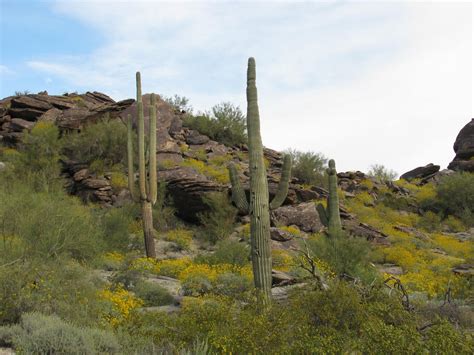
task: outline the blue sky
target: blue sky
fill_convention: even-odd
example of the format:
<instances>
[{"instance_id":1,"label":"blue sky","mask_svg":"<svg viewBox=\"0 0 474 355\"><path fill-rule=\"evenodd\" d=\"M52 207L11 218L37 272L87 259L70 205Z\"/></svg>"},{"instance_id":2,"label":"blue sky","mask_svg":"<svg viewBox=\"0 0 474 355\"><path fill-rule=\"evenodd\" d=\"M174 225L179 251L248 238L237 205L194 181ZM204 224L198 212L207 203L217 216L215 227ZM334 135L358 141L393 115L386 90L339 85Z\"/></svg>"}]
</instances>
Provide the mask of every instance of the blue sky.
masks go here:
<instances>
[{"instance_id":1,"label":"blue sky","mask_svg":"<svg viewBox=\"0 0 474 355\"><path fill-rule=\"evenodd\" d=\"M401 173L411 168L431 162L446 166L453 156L452 146L458 130L473 117L472 64L472 3L466 2L452 3L403 1L395 2L316 1L308 2L239 2L233 1L183 2L89 0L50 1L0 0L0 96L4 97L23 90L34 92L45 90L52 94L61 94L67 91L103 91L118 100L134 96L134 74L137 69L142 72L144 91L187 96L196 110L204 110L221 101L231 101L245 109L245 67L248 56L256 57L261 116L264 144L275 149L293 148L318 151L337 160L339 170L367 170L371 164L380 163Z\"/></svg>"}]
</instances>

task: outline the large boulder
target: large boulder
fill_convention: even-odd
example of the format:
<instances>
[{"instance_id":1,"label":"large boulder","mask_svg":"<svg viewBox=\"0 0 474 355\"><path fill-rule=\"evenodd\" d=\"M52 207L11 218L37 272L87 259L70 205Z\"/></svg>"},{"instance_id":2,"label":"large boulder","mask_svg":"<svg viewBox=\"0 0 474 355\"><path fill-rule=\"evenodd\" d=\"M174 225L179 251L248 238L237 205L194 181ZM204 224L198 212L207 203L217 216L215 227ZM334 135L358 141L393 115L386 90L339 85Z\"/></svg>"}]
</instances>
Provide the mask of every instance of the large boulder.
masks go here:
<instances>
[{"instance_id":1,"label":"large boulder","mask_svg":"<svg viewBox=\"0 0 474 355\"><path fill-rule=\"evenodd\" d=\"M459 133L454 144L453 148L456 154L454 160L449 164L448 169L460 171L465 171L474 172L474 118L472 118L470 122L463 127Z\"/></svg>"},{"instance_id":2,"label":"large boulder","mask_svg":"<svg viewBox=\"0 0 474 355\"><path fill-rule=\"evenodd\" d=\"M313 202L308 202L295 205L282 206L272 212L272 221L274 225L282 225L286 226L295 225L301 230L305 232L317 232L323 228L322 224Z\"/></svg>"},{"instance_id":3,"label":"large boulder","mask_svg":"<svg viewBox=\"0 0 474 355\"><path fill-rule=\"evenodd\" d=\"M440 170L440 166L430 163L425 166L419 167L416 168L405 173L400 176L401 179L409 180L418 179L422 179L427 177L436 173Z\"/></svg>"}]
</instances>

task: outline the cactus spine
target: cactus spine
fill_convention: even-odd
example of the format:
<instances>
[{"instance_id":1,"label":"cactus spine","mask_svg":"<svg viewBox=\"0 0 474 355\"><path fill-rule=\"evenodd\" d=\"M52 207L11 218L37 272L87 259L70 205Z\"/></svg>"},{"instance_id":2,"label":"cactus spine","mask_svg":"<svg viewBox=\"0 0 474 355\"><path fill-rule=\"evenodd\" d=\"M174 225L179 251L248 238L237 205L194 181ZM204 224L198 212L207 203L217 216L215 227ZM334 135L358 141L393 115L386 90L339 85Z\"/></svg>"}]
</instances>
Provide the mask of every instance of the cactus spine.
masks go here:
<instances>
[{"instance_id":1,"label":"cactus spine","mask_svg":"<svg viewBox=\"0 0 474 355\"><path fill-rule=\"evenodd\" d=\"M322 204L318 204L317 209L321 221L328 229L328 233L330 237L335 237L339 236L342 232L342 227L339 210L339 200L337 188L337 174L335 166L335 161L331 159L328 164L329 168L327 169L329 186L329 195L327 201L327 209Z\"/></svg>"},{"instance_id":2,"label":"cactus spine","mask_svg":"<svg viewBox=\"0 0 474 355\"><path fill-rule=\"evenodd\" d=\"M264 309L270 302L272 277L271 273L272 267L270 240L270 208L278 208L283 202L286 197L291 170L291 157L285 157L281 181L279 185L278 192L270 204L269 198L266 168L264 163L263 148L260 132L260 123L257 96L255 58L249 58L247 74L247 122L250 178L250 201L248 202L238 176L235 166L229 164L229 173L232 186L232 193L233 201L240 210L250 215L251 223L251 254L255 287L257 289L260 303Z\"/></svg>"},{"instance_id":3,"label":"cactus spine","mask_svg":"<svg viewBox=\"0 0 474 355\"><path fill-rule=\"evenodd\" d=\"M154 94L151 94L151 104L149 108L150 121L149 130L149 154L148 175L146 170L145 147L145 134L144 115L141 86L141 79L140 72L136 72L137 105L138 131L139 193L139 198L141 203L145 248L147 257L154 258L156 257L154 238L155 231L153 227L152 206L156 203L157 197L156 149L156 99ZM128 160L128 170L129 188L132 195L135 199L133 160L133 136L131 115L129 115L127 120L128 138L127 146Z\"/></svg>"}]
</instances>

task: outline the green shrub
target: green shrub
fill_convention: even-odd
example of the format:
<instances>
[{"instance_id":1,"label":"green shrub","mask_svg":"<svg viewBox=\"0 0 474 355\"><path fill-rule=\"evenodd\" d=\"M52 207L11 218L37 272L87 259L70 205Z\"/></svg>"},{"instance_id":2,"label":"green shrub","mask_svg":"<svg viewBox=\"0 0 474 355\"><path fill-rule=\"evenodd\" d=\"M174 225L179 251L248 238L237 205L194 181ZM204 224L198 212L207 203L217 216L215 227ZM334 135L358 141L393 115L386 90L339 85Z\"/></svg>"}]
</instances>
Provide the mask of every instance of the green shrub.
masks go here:
<instances>
[{"instance_id":1,"label":"green shrub","mask_svg":"<svg viewBox=\"0 0 474 355\"><path fill-rule=\"evenodd\" d=\"M211 292L213 288L211 281L207 277L197 275L189 277L183 282L182 287L182 291L185 296L194 296L194 297L203 295Z\"/></svg>"},{"instance_id":2,"label":"green shrub","mask_svg":"<svg viewBox=\"0 0 474 355\"><path fill-rule=\"evenodd\" d=\"M472 354L472 350L474 349L474 339L472 334L456 331L452 325L447 320L442 320L428 329L426 336L426 348L430 354Z\"/></svg>"},{"instance_id":3,"label":"green shrub","mask_svg":"<svg viewBox=\"0 0 474 355\"><path fill-rule=\"evenodd\" d=\"M118 208L112 208L101 211L99 215L101 219L100 223L101 223L103 230L104 240L107 246L107 249L117 251L123 251L127 250L131 242L130 237L129 227L140 215L139 207L135 204L127 204Z\"/></svg>"},{"instance_id":4,"label":"green shrub","mask_svg":"<svg viewBox=\"0 0 474 355\"><path fill-rule=\"evenodd\" d=\"M140 281L133 290L137 296L143 300L145 306L158 306L167 305L173 303L173 298L171 294L167 290L161 286L155 283L147 281Z\"/></svg>"},{"instance_id":5,"label":"green shrub","mask_svg":"<svg viewBox=\"0 0 474 355\"><path fill-rule=\"evenodd\" d=\"M426 211L419 219L417 223L417 227L421 228L429 232L433 232L439 230L441 223L441 217L437 214L431 211Z\"/></svg>"},{"instance_id":6,"label":"green shrub","mask_svg":"<svg viewBox=\"0 0 474 355\"><path fill-rule=\"evenodd\" d=\"M127 154L127 130L125 125L119 120L101 121L100 123L88 125L79 133L70 133L63 138L65 147L64 151L68 158L77 161L89 164L91 169L95 172L102 173L104 169L109 169L118 164L122 166L126 166Z\"/></svg>"},{"instance_id":7,"label":"green shrub","mask_svg":"<svg viewBox=\"0 0 474 355\"><path fill-rule=\"evenodd\" d=\"M39 259L30 261L19 261L6 267L0 267L0 324L5 324L17 322L23 313L36 311L48 314L54 313L64 318L79 324L95 324L98 320L98 315L101 308L97 295L101 283L87 268L69 260L46 260Z\"/></svg>"},{"instance_id":8,"label":"green shrub","mask_svg":"<svg viewBox=\"0 0 474 355\"><path fill-rule=\"evenodd\" d=\"M463 173L457 173L443 177L436 188L437 202L442 212L446 215L451 214L461 219L466 226L474 226L474 174L465 172Z\"/></svg>"},{"instance_id":9,"label":"green shrub","mask_svg":"<svg viewBox=\"0 0 474 355\"><path fill-rule=\"evenodd\" d=\"M232 232L235 219L237 215L237 210L232 205L227 195L223 193L213 193L206 196L204 201L209 208L210 211L199 214L198 217L203 227L202 230L202 235L212 243L216 243L217 241L222 240L229 236Z\"/></svg>"},{"instance_id":10,"label":"green shrub","mask_svg":"<svg viewBox=\"0 0 474 355\"><path fill-rule=\"evenodd\" d=\"M113 333L108 331L95 328L90 328L78 327L70 323L66 322L54 315L47 316L40 313L27 313L21 316L20 325L0 328L0 339L5 343L13 345L14 348L22 353L49 354L67 353L84 354L118 353L120 349L119 343Z\"/></svg>"},{"instance_id":11,"label":"green shrub","mask_svg":"<svg viewBox=\"0 0 474 355\"><path fill-rule=\"evenodd\" d=\"M212 291L217 294L226 296L233 297L237 296L245 292L251 291L253 287L253 282L248 277L241 275L233 273L224 273L218 275L215 284L215 289Z\"/></svg>"},{"instance_id":12,"label":"green shrub","mask_svg":"<svg viewBox=\"0 0 474 355\"><path fill-rule=\"evenodd\" d=\"M226 145L231 146L241 144L245 144L247 140L245 117L239 107L227 102L223 102L223 103L216 105L212 108L212 112L205 113L199 116L189 116L185 117L183 122L185 126L198 131L202 134L209 136L212 139Z\"/></svg>"},{"instance_id":13,"label":"green shrub","mask_svg":"<svg viewBox=\"0 0 474 355\"><path fill-rule=\"evenodd\" d=\"M398 174L393 170L389 169L382 165L378 164L373 164L375 165L371 165L370 169L368 172L368 176L370 176L382 183L392 181L396 178Z\"/></svg>"},{"instance_id":14,"label":"green shrub","mask_svg":"<svg viewBox=\"0 0 474 355\"><path fill-rule=\"evenodd\" d=\"M293 157L292 175L302 182L300 183L321 186L327 186L326 170L327 158L321 153L316 153L311 151L305 152L294 150L288 150L288 153Z\"/></svg>"},{"instance_id":15,"label":"green shrub","mask_svg":"<svg viewBox=\"0 0 474 355\"><path fill-rule=\"evenodd\" d=\"M189 249L191 245L193 235L193 231L180 228L182 229L176 229L166 232L164 239L171 242L175 243L177 249L180 250L189 250Z\"/></svg>"},{"instance_id":16,"label":"green shrub","mask_svg":"<svg viewBox=\"0 0 474 355\"><path fill-rule=\"evenodd\" d=\"M331 270L340 276L346 275L352 277L361 279L370 282L376 277L376 272L374 268L370 266L371 247L369 242L362 238L349 237L344 234L335 238L331 238L326 236L321 236L315 239L308 240L308 245L313 255L329 264Z\"/></svg>"},{"instance_id":17,"label":"green shrub","mask_svg":"<svg viewBox=\"0 0 474 355\"><path fill-rule=\"evenodd\" d=\"M62 143L59 137L59 133L58 129L53 123L47 122L38 122L30 132L25 131L22 142L17 151L10 149L2 149L1 159L12 167L5 172L2 172L1 176L3 181L2 184L5 187L19 182L29 185L36 191L56 191L61 189L60 166Z\"/></svg>"},{"instance_id":18,"label":"green shrub","mask_svg":"<svg viewBox=\"0 0 474 355\"><path fill-rule=\"evenodd\" d=\"M66 255L79 260L92 259L102 248L103 242L99 224L91 209L81 204L79 200L61 193L49 193L31 191L28 186L18 186L9 190L5 190L0 187L0 223L3 227L0 231L0 236L11 239L12 243L0 243L0 256L9 259L14 256L51 258Z\"/></svg>"},{"instance_id":19,"label":"green shrub","mask_svg":"<svg viewBox=\"0 0 474 355\"><path fill-rule=\"evenodd\" d=\"M189 99L183 96L180 96L176 94L174 96L170 97L168 97L162 96L163 100L165 101L178 111L184 111L187 113L192 114L193 109L191 105L189 103Z\"/></svg>"},{"instance_id":20,"label":"green shrub","mask_svg":"<svg viewBox=\"0 0 474 355\"><path fill-rule=\"evenodd\" d=\"M207 263L211 265L222 264L230 264L234 265L243 266L248 264L250 259L250 248L248 244L244 242L240 242L230 239L219 241L216 244L216 248L213 254L209 255L200 255L195 258L195 263Z\"/></svg>"}]
</instances>

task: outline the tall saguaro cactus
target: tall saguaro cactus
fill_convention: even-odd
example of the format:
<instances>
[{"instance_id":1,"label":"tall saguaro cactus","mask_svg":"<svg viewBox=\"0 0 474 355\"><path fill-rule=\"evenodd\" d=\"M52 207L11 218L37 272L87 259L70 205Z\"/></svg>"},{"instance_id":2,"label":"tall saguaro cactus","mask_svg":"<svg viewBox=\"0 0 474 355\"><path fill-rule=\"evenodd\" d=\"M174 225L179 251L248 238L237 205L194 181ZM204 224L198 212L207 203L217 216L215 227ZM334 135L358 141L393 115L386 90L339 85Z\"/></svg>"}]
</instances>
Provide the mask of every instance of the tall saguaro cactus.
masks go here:
<instances>
[{"instance_id":1,"label":"tall saguaro cactus","mask_svg":"<svg viewBox=\"0 0 474 355\"><path fill-rule=\"evenodd\" d=\"M329 189L329 194L327 204L327 209L321 203L316 207L321 221L328 229L328 233L330 237L336 237L342 233L342 227L339 210L339 200L337 188L337 174L335 166L335 161L331 159L328 164L329 167L327 171L328 175Z\"/></svg>"},{"instance_id":2,"label":"tall saguaro cactus","mask_svg":"<svg viewBox=\"0 0 474 355\"><path fill-rule=\"evenodd\" d=\"M250 180L250 201L248 201L234 165L229 165L229 173L232 186L232 193L233 201L240 210L250 215L251 233L251 253L255 286L259 292L261 303L265 306L270 303L272 277L271 272L272 266L270 242L270 209L278 208L284 201L287 195L291 169L291 159L289 155L285 156L281 180L278 187L278 191L271 203L269 201L269 196L266 169L264 161L263 148L260 132L260 123L257 96L256 79L256 68L254 58L249 58L247 74L247 122Z\"/></svg>"},{"instance_id":3,"label":"tall saguaro cactus","mask_svg":"<svg viewBox=\"0 0 474 355\"><path fill-rule=\"evenodd\" d=\"M156 203L157 197L156 147L156 99L154 94L151 94L151 104L149 107L149 154L148 175L147 173L145 157L145 132L144 115L141 86L141 79L140 72L136 72L137 103L138 139L139 185L139 199L141 203L145 248L147 257L154 258L156 257L154 238L155 231L153 227L152 206ZM127 134L128 172L129 188L133 198L136 199L136 195L134 185L133 146L133 132L131 115L128 115L127 125L128 135Z\"/></svg>"}]
</instances>

